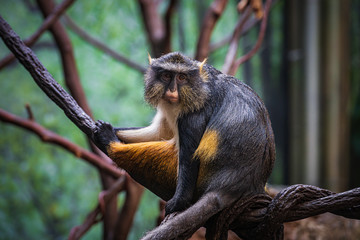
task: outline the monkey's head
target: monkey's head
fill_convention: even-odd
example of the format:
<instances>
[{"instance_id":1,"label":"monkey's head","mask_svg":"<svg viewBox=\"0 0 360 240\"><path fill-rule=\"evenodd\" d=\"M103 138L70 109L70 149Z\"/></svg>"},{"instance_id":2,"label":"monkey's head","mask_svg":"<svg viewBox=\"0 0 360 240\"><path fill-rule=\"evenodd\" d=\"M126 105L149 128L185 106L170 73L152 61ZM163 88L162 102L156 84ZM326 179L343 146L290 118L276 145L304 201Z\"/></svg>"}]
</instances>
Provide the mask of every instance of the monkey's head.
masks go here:
<instances>
[{"instance_id":1,"label":"monkey's head","mask_svg":"<svg viewBox=\"0 0 360 240\"><path fill-rule=\"evenodd\" d=\"M204 105L207 99L209 91L207 83L207 74L204 68L205 61L202 63L191 59L179 53L175 52L161 56L160 58L154 59L149 58L150 65L145 75L145 99L147 102L155 107L163 100L169 103L180 107L182 113L186 113L195 111L201 109Z\"/></svg>"}]
</instances>

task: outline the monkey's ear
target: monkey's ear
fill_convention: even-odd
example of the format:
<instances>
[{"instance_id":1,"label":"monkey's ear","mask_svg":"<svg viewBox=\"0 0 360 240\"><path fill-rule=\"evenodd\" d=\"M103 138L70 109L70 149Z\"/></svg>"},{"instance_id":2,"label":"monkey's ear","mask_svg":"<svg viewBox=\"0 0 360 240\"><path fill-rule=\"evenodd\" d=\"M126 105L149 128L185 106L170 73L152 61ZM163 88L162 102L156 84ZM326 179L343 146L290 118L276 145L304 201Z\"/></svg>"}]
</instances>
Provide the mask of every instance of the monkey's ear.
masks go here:
<instances>
[{"instance_id":1,"label":"monkey's ear","mask_svg":"<svg viewBox=\"0 0 360 240\"><path fill-rule=\"evenodd\" d=\"M203 67L204 67L205 64L207 60L207 59L206 57L203 61L203 62L200 63L199 69L200 75L203 79L207 79L208 76L206 72Z\"/></svg>"},{"instance_id":2,"label":"monkey's ear","mask_svg":"<svg viewBox=\"0 0 360 240\"><path fill-rule=\"evenodd\" d=\"M149 53L148 52L148 57L149 65L151 65L152 61L152 59Z\"/></svg>"}]
</instances>

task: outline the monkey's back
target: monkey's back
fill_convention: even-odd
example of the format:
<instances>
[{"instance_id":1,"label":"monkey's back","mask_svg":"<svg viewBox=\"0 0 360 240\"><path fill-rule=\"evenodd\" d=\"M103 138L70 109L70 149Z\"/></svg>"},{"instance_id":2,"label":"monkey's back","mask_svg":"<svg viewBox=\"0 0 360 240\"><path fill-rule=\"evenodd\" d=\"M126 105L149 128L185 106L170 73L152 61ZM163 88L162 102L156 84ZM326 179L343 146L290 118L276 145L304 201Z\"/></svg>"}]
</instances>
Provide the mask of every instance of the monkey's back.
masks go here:
<instances>
[{"instance_id":1,"label":"monkey's back","mask_svg":"<svg viewBox=\"0 0 360 240\"><path fill-rule=\"evenodd\" d=\"M208 133L212 134L206 144L211 144L210 148L204 148L209 151L214 151L210 158L205 154L202 155L203 159L200 159L200 170L197 184L200 195L207 192L219 189L236 196L246 195L247 193L262 192L265 184L271 172L275 157L275 151L274 138L268 113L263 102L257 94L249 87L235 78L215 71L213 75L217 75L209 84L212 93L209 97L209 103L204 110L209 112L209 117L204 135L206 138ZM216 147L216 151L212 150Z\"/></svg>"}]
</instances>

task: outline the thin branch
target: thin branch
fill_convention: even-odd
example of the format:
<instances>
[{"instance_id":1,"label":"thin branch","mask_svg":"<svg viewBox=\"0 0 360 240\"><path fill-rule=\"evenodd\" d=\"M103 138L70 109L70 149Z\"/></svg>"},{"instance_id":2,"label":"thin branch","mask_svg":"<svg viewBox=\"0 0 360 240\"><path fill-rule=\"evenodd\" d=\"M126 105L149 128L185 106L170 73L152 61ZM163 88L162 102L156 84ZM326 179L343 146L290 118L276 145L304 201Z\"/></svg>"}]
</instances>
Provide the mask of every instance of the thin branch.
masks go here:
<instances>
[{"instance_id":1,"label":"thin branch","mask_svg":"<svg viewBox=\"0 0 360 240\"><path fill-rule=\"evenodd\" d=\"M249 60L259 49L263 41L265 35L268 17L271 5L271 1L273 0L267 0L266 3L263 19L261 23L259 35L256 43L252 50L251 50L245 55L236 60L233 65L229 71L230 76L231 75L234 75L237 71L240 65L244 62Z\"/></svg>"},{"instance_id":2,"label":"thin branch","mask_svg":"<svg viewBox=\"0 0 360 240\"><path fill-rule=\"evenodd\" d=\"M105 162L102 158L95 154L84 149L64 138L49 130L32 120L24 119L0 109L0 120L4 122L12 124L18 126L38 135L42 141L56 145L57 145L68 151L72 153L77 157L82 159L86 161L98 169L105 172L115 178L122 176L122 171L116 168L116 166L110 164Z\"/></svg>"},{"instance_id":3,"label":"thin branch","mask_svg":"<svg viewBox=\"0 0 360 240\"><path fill-rule=\"evenodd\" d=\"M28 114L28 120L31 121L35 121L32 110L31 109L30 104L26 104L25 106L27 114Z\"/></svg>"},{"instance_id":4,"label":"thin branch","mask_svg":"<svg viewBox=\"0 0 360 240\"><path fill-rule=\"evenodd\" d=\"M209 52L209 46L212 32L218 20L221 16L227 4L227 0L214 0L214 1L209 8L203 20L202 26L201 28L202 30L199 37L197 44L196 52L195 57L196 60L202 61L208 56Z\"/></svg>"},{"instance_id":5,"label":"thin branch","mask_svg":"<svg viewBox=\"0 0 360 240\"><path fill-rule=\"evenodd\" d=\"M126 177L127 176L123 175L111 186L111 188L107 190L100 193L99 198L99 203L95 209L89 213L84 222L84 223L71 229L68 239L71 240L75 240L79 239L95 224L101 221L103 217L103 215L104 209L107 203L119 192L124 188Z\"/></svg>"},{"instance_id":6,"label":"thin branch","mask_svg":"<svg viewBox=\"0 0 360 240\"><path fill-rule=\"evenodd\" d=\"M228 73L236 57L237 49L238 51L239 40L242 30L250 16L252 12L252 10L249 6L245 11L241 18L239 20L233 33L228 50L227 54L226 55L222 71L225 73Z\"/></svg>"},{"instance_id":7,"label":"thin branch","mask_svg":"<svg viewBox=\"0 0 360 240\"><path fill-rule=\"evenodd\" d=\"M68 240L76 240L81 238L92 226L101 221L103 216L101 214L100 206L98 205L95 209L88 214L83 224L72 228L69 235Z\"/></svg>"},{"instance_id":8,"label":"thin branch","mask_svg":"<svg viewBox=\"0 0 360 240\"><path fill-rule=\"evenodd\" d=\"M146 69L145 67L118 53L110 48L100 41L93 37L89 34L83 29L74 22L71 18L66 15L64 15L64 21L67 27L69 27L71 30L85 41L104 52L104 53L108 55L114 59L138 71L141 73L145 73Z\"/></svg>"},{"instance_id":9,"label":"thin branch","mask_svg":"<svg viewBox=\"0 0 360 240\"><path fill-rule=\"evenodd\" d=\"M233 33L230 34L221 40L220 40L217 42L211 43L209 47L209 51L210 53L225 45L230 43L233 37ZM260 20L254 17L250 19L249 19L242 28L241 31L240 36L242 36L248 33ZM237 27L240 26L237 24L233 32L235 32Z\"/></svg>"},{"instance_id":10,"label":"thin branch","mask_svg":"<svg viewBox=\"0 0 360 240\"><path fill-rule=\"evenodd\" d=\"M142 195L144 191L144 187L136 182L126 173L126 181L125 185L126 195L125 201L120 212L119 212L116 225L115 224L115 229L114 240L126 240L132 226L134 217L140 203Z\"/></svg>"},{"instance_id":11,"label":"thin branch","mask_svg":"<svg viewBox=\"0 0 360 240\"><path fill-rule=\"evenodd\" d=\"M56 21L66 10L69 7L73 4L75 0L64 0L62 3L57 6L54 10L44 21L40 27L32 36L28 38L24 41L25 45L29 46L29 47L33 45L39 38L52 24L56 22ZM7 55L7 56L0 60L0 70L10 63L14 60L15 60L15 56L12 54Z\"/></svg>"}]
</instances>

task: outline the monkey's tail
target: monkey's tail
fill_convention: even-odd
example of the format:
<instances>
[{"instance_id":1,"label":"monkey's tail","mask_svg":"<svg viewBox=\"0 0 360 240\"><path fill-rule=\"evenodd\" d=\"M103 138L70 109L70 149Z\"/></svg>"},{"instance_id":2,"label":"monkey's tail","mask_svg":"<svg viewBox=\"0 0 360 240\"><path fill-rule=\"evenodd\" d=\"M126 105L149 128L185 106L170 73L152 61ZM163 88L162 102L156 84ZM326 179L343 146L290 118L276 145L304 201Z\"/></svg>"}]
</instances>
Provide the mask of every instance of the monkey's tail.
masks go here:
<instances>
[{"instance_id":1,"label":"monkey's tail","mask_svg":"<svg viewBox=\"0 0 360 240\"><path fill-rule=\"evenodd\" d=\"M141 240L158 240L185 239L191 237L194 232L205 224L208 219L214 215L222 210L229 205L226 200L218 193L212 192L207 193L201 198L193 205L184 211L174 216L174 217L163 223L160 226L149 232Z\"/></svg>"}]
</instances>

